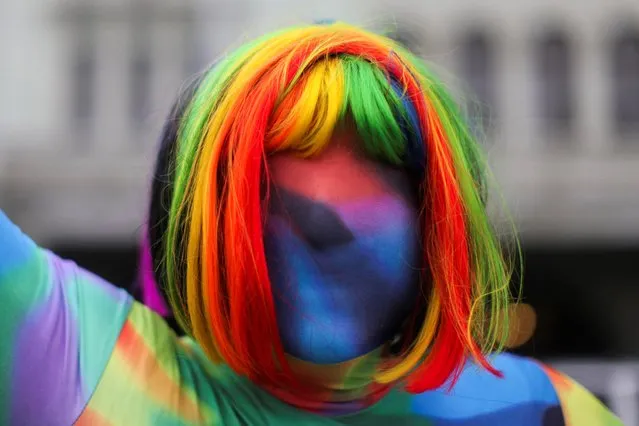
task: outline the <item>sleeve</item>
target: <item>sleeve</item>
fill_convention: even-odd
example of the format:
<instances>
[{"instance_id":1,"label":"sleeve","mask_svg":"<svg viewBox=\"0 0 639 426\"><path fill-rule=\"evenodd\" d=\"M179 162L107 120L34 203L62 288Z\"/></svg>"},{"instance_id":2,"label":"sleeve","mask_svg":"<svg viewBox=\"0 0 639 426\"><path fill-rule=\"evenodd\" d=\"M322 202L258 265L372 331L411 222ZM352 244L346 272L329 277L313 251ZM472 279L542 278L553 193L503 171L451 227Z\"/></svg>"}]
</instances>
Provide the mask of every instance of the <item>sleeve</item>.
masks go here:
<instances>
[{"instance_id":1,"label":"sleeve","mask_svg":"<svg viewBox=\"0 0 639 426\"><path fill-rule=\"evenodd\" d=\"M592 394L581 385L570 378L555 370L545 365L540 364L542 369L546 374L550 380L558 396L561 406L566 425L569 426L623 426L622 421L617 417L600 401Z\"/></svg>"},{"instance_id":2,"label":"sleeve","mask_svg":"<svg viewBox=\"0 0 639 426\"><path fill-rule=\"evenodd\" d=\"M88 402L100 379L131 306L130 296L71 262L62 260L52 253L40 248L0 211L0 310L0 425L72 425Z\"/></svg>"}]
</instances>

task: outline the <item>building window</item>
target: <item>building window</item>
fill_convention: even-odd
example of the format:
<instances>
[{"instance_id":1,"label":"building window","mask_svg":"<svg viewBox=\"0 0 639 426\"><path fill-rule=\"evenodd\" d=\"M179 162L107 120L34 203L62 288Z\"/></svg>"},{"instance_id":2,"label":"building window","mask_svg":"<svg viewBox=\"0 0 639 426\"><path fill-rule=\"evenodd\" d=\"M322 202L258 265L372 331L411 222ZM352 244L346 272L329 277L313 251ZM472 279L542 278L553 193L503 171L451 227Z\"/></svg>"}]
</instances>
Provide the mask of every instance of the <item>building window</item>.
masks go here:
<instances>
[{"instance_id":1,"label":"building window","mask_svg":"<svg viewBox=\"0 0 639 426\"><path fill-rule=\"evenodd\" d=\"M480 31L475 31L464 35L460 51L461 67L460 74L470 91L469 96L468 111L471 125L477 132L489 132L492 127L491 123L495 113L495 56L494 47L486 34Z\"/></svg>"},{"instance_id":2,"label":"building window","mask_svg":"<svg viewBox=\"0 0 639 426\"><path fill-rule=\"evenodd\" d=\"M134 128L140 128L148 118L150 102L151 88L152 58L152 49L150 33L151 29L150 25L143 19L138 19L140 14L134 14L134 19L130 22L133 26L131 55L129 65L130 69L129 74L129 110L131 122Z\"/></svg>"},{"instance_id":3,"label":"building window","mask_svg":"<svg viewBox=\"0 0 639 426\"><path fill-rule=\"evenodd\" d=\"M568 133L572 128L574 117L574 100L572 72L572 60L569 42L566 36L561 31L552 31L542 37L537 47L538 85L538 114L542 121L544 129L550 133Z\"/></svg>"},{"instance_id":4,"label":"building window","mask_svg":"<svg viewBox=\"0 0 639 426\"><path fill-rule=\"evenodd\" d=\"M141 126L147 118L149 111L150 94L151 60L148 47L140 45L133 49L131 64L130 91L130 110L131 116L134 126Z\"/></svg>"},{"instance_id":5,"label":"building window","mask_svg":"<svg viewBox=\"0 0 639 426\"><path fill-rule=\"evenodd\" d=\"M206 66L206 62L203 58L201 51L196 44L187 43L187 47L185 51L184 66L184 73L187 80L189 80L200 73L204 71Z\"/></svg>"},{"instance_id":6,"label":"building window","mask_svg":"<svg viewBox=\"0 0 639 426\"><path fill-rule=\"evenodd\" d=\"M94 89L95 73L96 69L95 64L95 56L93 51L89 48L80 48L77 52L73 68L72 77L74 84L74 115L78 122L85 123L93 116L94 110Z\"/></svg>"},{"instance_id":7,"label":"building window","mask_svg":"<svg viewBox=\"0 0 639 426\"><path fill-rule=\"evenodd\" d=\"M613 109L615 129L621 135L639 132L639 29L626 29L615 38L612 52L613 56L612 61Z\"/></svg>"},{"instance_id":8,"label":"building window","mask_svg":"<svg viewBox=\"0 0 639 426\"><path fill-rule=\"evenodd\" d=\"M71 80L72 102L72 111L74 124L77 131L84 133L88 131L95 114L96 66L97 55L95 41L91 23L89 22L75 26L74 37L78 42L73 53L70 76Z\"/></svg>"},{"instance_id":9,"label":"building window","mask_svg":"<svg viewBox=\"0 0 639 426\"><path fill-rule=\"evenodd\" d=\"M206 57L206 53L202 46L201 37L200 39L197 24L197 23L189 20L184 23L183 35L184 45L184 56L183 69L187 80L189 80L200 73L204 71L210 58Z\"/></svg>"}]
</instances>

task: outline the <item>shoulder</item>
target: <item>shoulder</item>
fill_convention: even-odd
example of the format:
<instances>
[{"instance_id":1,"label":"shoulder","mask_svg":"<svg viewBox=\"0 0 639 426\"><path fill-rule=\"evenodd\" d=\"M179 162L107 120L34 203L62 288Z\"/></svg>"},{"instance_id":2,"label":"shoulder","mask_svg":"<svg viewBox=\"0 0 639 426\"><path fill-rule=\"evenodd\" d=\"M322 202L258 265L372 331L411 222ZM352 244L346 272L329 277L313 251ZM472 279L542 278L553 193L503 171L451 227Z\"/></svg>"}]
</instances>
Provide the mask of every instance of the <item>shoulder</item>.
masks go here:
<instances>
[{"instance_id":1,"label":"shoulder","mask_svg":"<svg viewBox=\"0 0 639 426\"><path fill-rule=\"evenodd\" d=\"M78 425L109 424L113 425L136 424L169 424L173 425L192 424L210 424L216 417L216 410L210 405L207 397L210 389L206 373L197 361L192 348L177 337L160 316L135 301L123 326L101 380L88 405L76 423Z\"/></svg>"},{"instance_id":2,"label":"shoulder","mask_svg":"<svg viewBox=\"0 0 639 426\"><path fill-rule=\"evenodd\" d=\"M502 378L496 377L472 363L468 364L452 389L444 388L417 395L412 399L413 411L435 419L450 420L451 424L464 424L465 420L475 425L514 424L525 426L557 426L564 425L563 415L559 399L552 382L540 364L530 359L508 354L502 354L491 357L492 364L504 374Z\"/></svg>"},{"instance_id":3,"label":"shoulder","mask_svg":"<svg viewBox=\"0 0 639 426\"><path fill-rule=\"evenodd\" d=\"M482 425L555 426L622 426L622 422L593 395L581 385L559 372L535 360L510 354L502 354L491 357L492 364L504 375L499 378L471 363L466 366L458 381L452 389L444 388L414 396L412 400L412 411L439 420L438 424L459 426L469 424L476 426Z\"/></svg>"},{"instance_id":4,"label":"shoulder","mask_svg":"<svg viewBox=\"0 0 639 426\"><path fill-rule=\"evenodd\" d=\"M101 380L88 405L76 423L77 426L151 424L160 426L172 425L248 424L252 425L269 424L281 414L288 418L294 415L292 411L262 391L247 379L236 375L228 366L212 363L198 344L189 338L179 338L160 316L138 302L134 302Z\"/></svg>"}]
</instances>

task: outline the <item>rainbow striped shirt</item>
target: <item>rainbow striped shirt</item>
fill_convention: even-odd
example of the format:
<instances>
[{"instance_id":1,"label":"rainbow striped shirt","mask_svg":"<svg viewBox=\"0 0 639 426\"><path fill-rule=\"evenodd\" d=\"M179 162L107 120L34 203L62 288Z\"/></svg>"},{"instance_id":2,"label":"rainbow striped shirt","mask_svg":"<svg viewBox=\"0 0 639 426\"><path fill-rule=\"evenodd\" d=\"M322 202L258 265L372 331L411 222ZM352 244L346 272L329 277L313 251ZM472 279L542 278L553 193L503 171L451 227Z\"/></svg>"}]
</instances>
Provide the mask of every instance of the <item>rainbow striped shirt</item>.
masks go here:
<instances>
[{"instance_id":1,"label":"rainbow striped shirt","mask_svg":"<svg viewBox=\"0 0 639 426\"><path fill-rule=\"evenodd\" d=\"M322 416L297 409L276 399L225 367L212 364L193 341L178 338L159 316L137 303L127 294L92 274L38 246L27 237L0 211L0 331L3 338L0 342L0 425L106 426L243 425L402 425L457 426L467 425L580 426L616 426L622 423L581 386L562 375L534 361L509 355L494 356L493 362L505 375L505 379L498 379L472 365L468 366L453 390L439 390L414 395L395 389L373 406L353 414L341 416Z\"/></svg>"}]
</instances>

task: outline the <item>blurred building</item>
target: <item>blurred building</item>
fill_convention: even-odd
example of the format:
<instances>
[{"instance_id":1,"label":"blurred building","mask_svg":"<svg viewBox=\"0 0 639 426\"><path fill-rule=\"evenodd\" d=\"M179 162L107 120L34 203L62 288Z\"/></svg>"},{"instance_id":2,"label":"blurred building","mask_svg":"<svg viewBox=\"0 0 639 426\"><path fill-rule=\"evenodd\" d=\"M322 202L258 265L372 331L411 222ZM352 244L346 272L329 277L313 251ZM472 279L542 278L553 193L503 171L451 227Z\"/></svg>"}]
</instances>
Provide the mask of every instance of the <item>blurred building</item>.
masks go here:
<instances>
[{"instance_id":1,"label":"blurred building","mask_svg":"<svg viewBox=\"0 0 639 426\"><path fill-rule=\"evenodd\" d=\"M117 244L133 242L144 219L145 202L156 143L161 125L179 89L224 51L265 30L275 28L278 22L307 22L330 11L343 9L336 0L325 1L315 9L299 2L279 2L274 5L258 0L71 0L63 1L31 0L11 0L0 5L0 54L3 58L3 70L0 83L0 198L3 208L41 243L94 243ZM357 17L357 3L349 9ZM283 9L291 18L283 18Z\"/></svg>"},{"instance_id":2,"label":"blurred building","mask_svg":"<svg viewBox=\"0 0 639 426\"><path fill-rule=\"evenodd\" d=\"M5 1L2 6L3 34L0 46L7 70L0 80L4 96L0 104L0 191L3 207L36 238L45 244L58 241L110 241L115 243L133 240L143 219L144 205L155 143L162 120L181 85L227 44L242 16L242 9L222 4L214 9L204 9L189 1L44 1Z\"/></svg>"},{"instance_id":3,"label":"blurred building","mask_svg":"<svg viewBox=\"0 0 639 426\"><path fill-rule=\"evenodd\" d=\"M143 204L155 140L169 104L183 83L232 44L259 30L312 18L313 11L289 1L244 0L231 2L90 0L57 1L34 0L3 2L0 49L4 61L0 107L0 174L3 205L39 239L130 239L143 217ZM594 241L639 242L639 6L632 0L563 1L510 2L493 0L477 6L458 0L427 7L415 0L397 2L365 2L370 6L360 13L362 2L328 2L317 12L357 21L379 28L393 16L392 32L453 76L451 84L476 97L471 112L486 131L486 142L503 192L525 240L547 242Z\"/></svg>"},{"instance_id":4,"label":"blurred building","mask_svg":"<svg viewBox=\"0 0 639 426\"><path fill-rule=\"evenodd\" d=\"M478 116L479 125L485 129L490 158L507 201L526 241L544 243L620 243L633 244L639 240L639 132L639 4L633 1L563 1L507 2L494 0L473 5L469 2L454 1L428 8L415 1L406 19L419 33L425 56L454 74L463 88L468 88L480 106L471 106L470 113Z\"/></svg>"}]
</instances>

